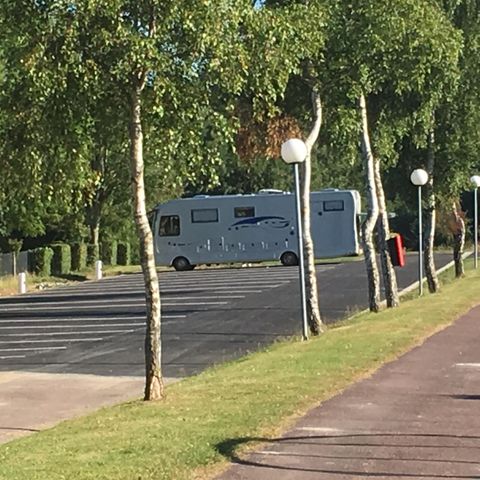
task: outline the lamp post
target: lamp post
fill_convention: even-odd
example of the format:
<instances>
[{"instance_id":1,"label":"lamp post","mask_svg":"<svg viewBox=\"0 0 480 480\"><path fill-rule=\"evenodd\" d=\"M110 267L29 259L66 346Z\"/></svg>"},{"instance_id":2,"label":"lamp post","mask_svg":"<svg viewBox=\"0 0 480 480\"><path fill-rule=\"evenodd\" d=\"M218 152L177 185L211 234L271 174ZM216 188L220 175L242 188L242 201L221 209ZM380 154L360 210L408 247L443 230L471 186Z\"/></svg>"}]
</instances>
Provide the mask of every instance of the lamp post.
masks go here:
<instances>
[{"instance_id":1,"label":"lamp post","mask_svg":"<svg viewBox=\"0 0 480 480\"><path fill-rule=\"evenodd\" d=\"M480 176L475 175L470 178L470 180L474 187L474 268L476 269L478 266L478 194L478 188L480 185Z\"/></svg>"},{"instance_id":2,"label":"lamp post","mask_svg":"<svg viewBox=\"0 0 480 480\"><path fill-rule=\"evenodd\" d=\"M410 179L412 184L418 187L418 210L419 228L418 226L419 246L418 268L419 276L419 295L421 296L423 293L423 249L422 226L422 197L421 190L422 186L426 184L428 180L428 175L426 171L422 169L417 169L412 172Z\"/></svg>"},{"instance_id":3,"label":"lamp post","mask_svg":"<svg viewBox=\"0 0 480 480\"><path fill-rule=\"evenodd\" d=\"M302 318L302 332L303 340L308 340L308 325L307 318L306 297L305 274L303 247L303 236L301 216L300 190L299 169L299 164L305 161L308 153L307 147L302 140L293 138L282 144L281 149L281 155L283 160L288 164L292 164L294 172L295 186L296 216L298 243L298 254L299 272Z\"/></svg>"}]
</instances>

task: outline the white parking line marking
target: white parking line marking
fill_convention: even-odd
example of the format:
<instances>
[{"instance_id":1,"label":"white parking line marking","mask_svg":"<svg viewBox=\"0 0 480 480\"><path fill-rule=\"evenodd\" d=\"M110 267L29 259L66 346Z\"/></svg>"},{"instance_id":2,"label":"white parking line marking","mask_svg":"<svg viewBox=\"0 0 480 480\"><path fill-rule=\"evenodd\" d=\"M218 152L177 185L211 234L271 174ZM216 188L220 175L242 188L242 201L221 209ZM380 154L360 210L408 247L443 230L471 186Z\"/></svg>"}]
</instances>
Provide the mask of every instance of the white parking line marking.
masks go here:
<instances>
[{"instance_id":1,"label":"white parking line marking","mask_svg":"<svg viewBox=\"0 0 480 480\"><path fill-rule=\"evenodd\" d=\"M127 333L131 333L135 331L134 329L119 329L117 330L113 330L91 331L77 331L59 332L37 333L32 332L28 333L14 333L0 334L0 338L9 337L30 337L53 336L78 335L93 334L104 334Z\"/></svg>"},{"instance_id":2,"label":"white parking line marking","mask_svg":"<svg viewBox=\"0 0 480 480\"><path fill-rule=\"evenodd\" d=\"M458 363L454 365L460 367L475 368L480 368L480 363Z\"/></svg>"},{"instance_id":3,"label":"white parking line marking","mask_svg":"<svg viewBox=\"0 0 480 480\"><path fill-rule=\"evenodd\" d=\"M62 346L58 347L45 347L15 348L0 348L0 352L4 352L31 351L39 351L60 350L65 350L68 348L65 346Z\"/></svg>"},{"instance_id":4,"label":"white parking line marking","mask_svg":"<svg viewBox=\"0 0 480 480\"><path fill-rule=\"evenodd\" d=\"M245 298L245 295L206 295L204 296L182 296L178 299L185 300L198 300L221 299L238 299ZM94 306L98 304L107 303L111 305L115 305L115 301L111 299L88 300L78 299L73 301L67 302L71 305L75 305L79 303L84 304L90 304ZM15 302L8 304L2 304L7 306L7 310L10 305L14 308L18 308L21 306L28 306L32 308L36 308L36 305L29 302ZM58 301L53 302L40 302L39 307L54 305L58 305ZM127 299L127 303L131 303L135 305L146 304L143 300L139 303L138 301L134 300L128 301ZM125 299L121 301L125 303Z\"/></svg>"},{"instance_id":5,"label":"white parking line marking","mask_svg":"<svg viewBox=\"0 0 480 480\"><path fill-rule=\"evenodd\" d=\"M73 311L81 309L108 309L120 307L130 307L141 306L145 307L145 303L139 303L134 301L125 303L117 304L111 301L109 305L77 305L75 301L68 304L62 305L57 305L57 303L52 303L52 306L44 306L42 305L38 306L30 304L27 306L21 308L17 307L8 307L1 310L4 312L21 312L26 311L61 310L65 310Z\"/></svg>"},{"instance_id":6,"label":"white parking line marking","mask_svg":"<svg viewBox=\"0 0 480 480\"><path fill-rule=\"evenodd\" d=\"M81 342L88 342L90 341L95 342L104 340L104 337L94 337L96 338L76 339L66 339L58 340L54 339L50 340L31 340L9 341L0 341L0 344L13 344L46 343L50 343ZM4 349L0 349L0 351L2 350Z\"/></svg>"},{"instance_id":7,"label":"white parking line marking","mask_svg":"<svg viewBox=\"0 0 480 480\"><path fill-rule=\"evenodd\" d=\"M160 293L164 295L175 293L182 291L194 292L201 291L220 291L225 290L237 292L243 291L247 292L253 290L275 288L281 285L287 284L289 282L275 282L268 284L260 282L243 281L233 284L229 282L223 281L213 284L205 284L200 280L192 284L166 285L160 287ZM128 287L116 286L109 288L105 288L102 286L101 290L88 288L77 289L66 292L65 290L56 290L55 293L51 292L31 295L26 294L21 297L26 299L70 296L78 296L84 294L103 296L110 294L117 294L143 296L146 290L133 287ZM1 305L5 302L0 302Z\"/></svg>"},{"instance_id":8,"label":"white parking line marking","mask_svg":"<svg viewBox=\"0 0 480 480\"><path fill-rule=\"evenodd\" d=\"M215 302L179 302L181 303L175 302L161 302L162 306L183 306L188 305L186 306L205 305L225 305L229 303L230 302L222 301L219 301Z\"/></svg>"},{"instance_id":9,"label":"white parking line marking","mask_svg":"<svg viewBox=\"0 0 480 480\"><path fill-rule=\"evenodd\" d=\"M78 322L87 321L112 321L125 320L146 319L146 315L144 313L136 316L114 317L68 317L68 316L61 318L46 318L46 317L35 319L25 319L21 318L9 319L2 319L0 320L0 328L3 328L1 324L8 323L32 323L49 322L47 323L70 321ZM180 313L179 315L161 315L162 323L164 319L182 319L188 316Z\"/></svg>"},{"instance_id":10,"label":"white parking line marking","mask_svg":"<svg viewBox=\"0 0 480 480\"><path fill-rule=\"evenodd\" d=\"M228 286L245 285L254 285L267 286L274 283L276 284L280 283L285 284L289 283L289 281L284 279L273 282L269 281L262 281L258 279L254 278L246 278L232 281L219 279L217 280L209 280L199 279L195 281L189 282L166 282L165 287L178 287L187 288L190 286L198 286L199 283L201 283L202 287L221 286L230 285Z\"/></svg>"},{"instance_id":11,"label":"white parking line marking","mask_svg":"<svg viewBox=\"0 0 480 480\"><path fill-rule=\"evenodd\" d=\"M210 288L196 287L192 287L187 290L191 293L201 292L205 291L207 295L212 293L217 292L223 295L224 291L226 290L236 294L251 294L262 293L265 289L252 289L252 287L248 287L244 288L240 287L234 287L236 288L222 286L220 287ZM178 289L174 289L166 291L161 290L161 295L165 295L165 293L173 294L182 295Z\"/></svg>"},{"instance_id":12,"label":"white parking line marking","mask_svg":"<svg viewBox=\"0 0 480 480\"><path fill-rule=\"evenodd\" d=\"M0 356L0 360L11 359L27 358L26 357L26 355L10 355L8 356Z\"/></svg>"},{"instance_id":13,"label":"white parking line marking","mask_svg":"<svg viewBox=\"0 0 480 480\"><path fill-rule=\"evenodd\" d=\"M3 309L4 312L20 312L25 311L64 310L73 311L81 309L92 309L96 310L101 309L107 309L129 307L145 307L145 302L140 303L136 302L118 304L111 302L107 305L78 305L74 302L68 305L56 306L45 306L47 307L39 306L27 306L22 308L10 307ZM170 302L161 302L162 306L179 306L212 305L225 305L229 303L225 301L211 302Z\"/></svg>"},{"instance_id":14,"label":"white parking line marking","mask_svg":"<svg viewBox=\"0 0 480 480\"><path fill-rule=\"evenodd\" d=\"M28 325L24 326L20 325L14 326L0 326L0 331L8 329L49 329L72 328L88 328L111 327L127 327L131 326L140 327L144 327L146 322L137 322L135 323L129 323L107 324L88 324L84 325L72 324L50 325L36 325L32 326ZM39 335L32 332L30 335ZM96 331L95 333L104 333L102 332ZM14 335L12 334L3 334L6 335ZM0 337L3 336L0 332ZM29 334L21 334L23 335L27 335ZM132 330L126 330L129 331L134 331Z\"/></svg>"},{"instance_id":15,"label":"white parking line marking","mask_svg":"<svg viewBox=\"0 0 480 480\"><path fill-rule=\"evenodd\" d=\"M79 296L87 296L100 295L97 290L86 290L64 293L60 291L57 293L46 293L31 295L22 295L22 298L26 300L34 299L55 298L61 298L65 297L70 299ZM197 292L206 291L209 293L217 291L227 290L229 291L234 290L234 293L239 294L263 293L264 289L254 289L251 287L241 288L243 287L236 287L233 289L229 286L221 286L213 288L208 288L195 286L195 287L188 287L189 292ZM137 296L144 293L144 289L140 290L125 289L126 291L125 295ZM161 295L170 294L170 293L175 294L179 292L179 288L173 289L161 290ZM16 302L0 302L0 305L18 304ZM111 289L110 292L119 292L119 289ZM275 288L281 284L275 284L269 288ZM106 292L106 290L102 288L102 292ZM105 293L106 296L109 293Z\"/></svg>"},{"instance_id":16,"label":"white parking line marking","mask_svg":"<svg viewBox=\"0 0 480 480\"><path fill-rule=\"evenodd\" d=\"M160 287L162 291L166 288L176 287L179 288L198 287L200 283L202 287L209 287L231 285L257 285L264 286L274 285L279 283L286 284L294 280L298 280L298 275L294 278L290 279L283 278L273 279L269 278L263 279L259 279L255 277L247 277L240 279L231 280L227 279L206 280L201 278L193 279L189 282L181 281L164 281L160 282ZM110 291L120 291L133 290L139 293L145 291L142 286L136 283L129 285L122 284L116 285L113 284L108 286L100 284L95 286L79 286L75 288L71 287L58 289L57 293L78 292L95 292L99 294Z\"/></svg>"}]
</instances>

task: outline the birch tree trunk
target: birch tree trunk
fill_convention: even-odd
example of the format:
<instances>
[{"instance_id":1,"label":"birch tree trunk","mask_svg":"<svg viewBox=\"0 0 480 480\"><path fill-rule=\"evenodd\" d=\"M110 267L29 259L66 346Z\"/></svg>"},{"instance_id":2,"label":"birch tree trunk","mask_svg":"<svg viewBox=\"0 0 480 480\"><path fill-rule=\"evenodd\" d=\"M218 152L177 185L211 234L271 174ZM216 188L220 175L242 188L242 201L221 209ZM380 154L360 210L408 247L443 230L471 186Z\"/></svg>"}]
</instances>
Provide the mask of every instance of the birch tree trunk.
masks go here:
<instances>
[{"instance_id":1,"label":"birch tree trunk","mask_svg":"<svg viewBox=\"0 0 480 480\"><path fill-rule=\"evenodd\" d=\"M95 155L95 156L91 162L91 167L94 172L96 172L100 179L100 185L98 185L91 203L86 210L86 222L89 228L90 235L89 236L89 244L99 245L99 239L101 216L103 205L106 198L106 193L102 183L105 173L105 167L106 153L105 149L100 149Z\"/></svg>"},{"instance_id":2,"label":"birch tree trunk","mask_svg":"<svg viewBox=\"0 0 480 480\"><path fill-rule=\"evenodd\" d=\"M379 216L376 224L383 279L385 290L386 306L390 308L399 306L399 299L396 275L394 268L392 264L387 241L390 237L388 215L381 176L380 165L380 161L374 157L374 165L375 183L377 194L379 212Z\"/></svg>"},{"instance_id":3,"label":"birch tree trunk","mask_svg":"<svg viewBox=\"0 0 480 480\"><path fill-rule=\"evenodd\" d=\"M164 394L164 388L161 370L160 318L161 312L159 286L154 256L153 238L147 215L145 198L143 148L143 136L141 118L141 93L143 88L143 84L135 87L131 94L130 117L130 149L131 171L134 201L135 220L140 242L140 248L141 264L144 278L147 316L146 321L145 354L146 380L144 396L144 400L154 400L162 398Z\"/></svg>"},{"instance_id":4,"label":"birch tree trunk","mask_svg":"<svg viewBox=\"0 0 480 480\"><path fill-rule=\"evenodd\" d=\"M454 218L454 230L453 234L454 240L453 251L453 255L455 267L455 276L459 278L464 276L464 268L463 255L464 251L465 239L466 232L465 223L459 211L459 207L458 203L454 201L452 204L452 211Z\"/></svg>"},{"instance_id":5,"label":"birch tree trunk","mask_svg":"<svg viewBox=\"0 0 480 480\"><path fill-rule=\"evenodd\" d=\"M362 226L362 240L368 279L369 307L371 311L378 312L380 308L380 299L379 276L374 243L373 235L379 212L375 179L375 175L374 158L372 153L368 128L368 122L365 97L362 93L359 103L361 118L361 147L366 186L367 208L367 216Z\"/></svg>"},{"instance_id":6,"label":"birch tree trunk","mask_svg":"<svg viewBox=\"0 0 480 480\"><path fill-rule=\"evenodd\" d=\"M434 259L434 241L436 217L436 201L433 186L433 178L435 163L435 135L434 137L433 127L428 137L427 167L427 171L429 178L425 188L426 198L425 233L425 252L424 256L425 272L427 279L428 287L430 292L434 293L438 291L440 286L436 270Z\"/></svg>"},{"instance_id":7,"label":"birch tree trunk","mask_svg":"<svg viewBox=\"0 0 480 480\"><path fill-rule=\"evenodd\" d=\"M312 89L312 101L314 121L313 126L305 142L307 149L307 156L301 167L301 200L303 231L305 274L307 313L307 319L311 333L316 336L323 331L323 325L320 314L315 263L314 246L311 234L310 188L311 182L311 153L313 146L317 140L320 131L322 120L322 105L320 95L314 86Z\"/></svg>"}]
</instances>

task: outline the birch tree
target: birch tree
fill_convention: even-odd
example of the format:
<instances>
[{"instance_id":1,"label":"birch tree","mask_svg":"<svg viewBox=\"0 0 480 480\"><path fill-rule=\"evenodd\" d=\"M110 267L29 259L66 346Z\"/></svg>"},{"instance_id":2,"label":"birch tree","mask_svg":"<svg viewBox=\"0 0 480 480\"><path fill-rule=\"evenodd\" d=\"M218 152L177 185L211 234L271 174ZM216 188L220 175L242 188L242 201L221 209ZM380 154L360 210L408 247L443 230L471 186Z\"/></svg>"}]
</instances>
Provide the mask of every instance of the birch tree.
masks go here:
<instances>
[{"instance_id":1,"label":"birch tree","mask_svg":"<svg viewBox=\"0 0 480 480\"><path fill-rule=\"evenodd\" d=\"M377 224L387 302L390 307L399 304L394 271L389 258L387 243L389 233L387 213L383 190L381 166L397 161L398 155L395 148L410 130L419 125L440 97L432 87L441 92L447 83L442 76L455 64L458 54L458 36L439 8L429 2L385 0L372 2L356 1L347 3L333 3L332 23L328 33L325 62L332 78L330 92L334 89L342 89L346 98L359 98L365 112L359 130L370 133L370 152L373 157L373 175L367 177L366 189L368 198L375 192L377 208L382 212ZM367 261L367 270L371 271L375 252L367 241L365 254ZM375 300L377 287L373 281L374 275L369 274L369 298ZM378 306L374 303L371 308L378 311ZM369 185L372 180L376 185Z\"/></svg>"},{"instance_id":2,"label":"birch tree","mask_svg":"<svg viewBox=\"0 0 480 480\"><path fill-rule=\"evenodd\" d=\"M369 309L374 312L378 312L380 307L380 285L376 254L373 237L375 226L378 220L379 212L377 189L375 160L372 153L368 125L366 101L364 95L361 93L359 103L361 119L361 129L360 138L367 196L367 215L362 225L362 240L366 266L368 282L369 300Z\"/></svg>"},{"instance_id":3,"label":"birch tree","mask_svg":"<svg viewBox=\"0 0 480 480\"><path fill-rule=\"evenodd\" d=\"M117 107L116 114L122 119L130 147L130 169L134 217L139 237L142 269L145 283L146 311L145 360L146 369L145 400L162 399L164 390L161 366L161 333L160 328L161 308L157 274L154 261L152 235L147 217L144 177L144 132L151 129L147 122L160 121L166 112L172 111L194 124L193 110L180 110L178 105L191 105L213 111L217 96L210 95L217 85L222 86L214 93L238 93L242 85L242 74L246 67L239 40L239 24L252 8L249 1L227 0L162 1L154 0L134 1L100 0L33 2L25 0L11 4L5 2L1 5L2 35L20 46L16 62L12 61L8 74L17 78L25 74L40 90L56 93L61 86L67 88L73 84L77 89L66 106L75 106L74 115L82 114L79 98L99 95L95 100L100 102L107 95ZM169 142L169 131L160 131L155 134L163 138L166 151L173 157L177 146ZM62 123L62 116L54 118Z\"/></svg>"},{"instance_id":4,"label":"birch tree","mask_svg":"<svg viewBox=\"0 0 480 480\"><path fill-rule=\"evenodd\" d=\"M323 329L319 305L313 241L311 235L310 193L312 152L319 135L322 123L322 106L318 76L318 72L321 67L321 55L324 39L322 29L326 18L321 2L313 2L306 5L293 0L285 2L270 1L257 12L253 40L249 47L252 52L252 59L263 59L250 65L249 95L253 104L253 111L258 124L267 125L272 117L285 115L284 120L294 120L290 123L279 121L276 125L281 129L269 129L264 147L267 155L273 158L278 158L280 153L280 145L290 137L299 136L305 139L308 154L301 167L301 201L307 306L307 318L310 330L313 335L318 335ZM300 117L296 116L299 110L298 98L293 108L289 108L289 86L299 82L309 91L309 104L301 106L306 108ZM253 144L263 143L257 132L252 135L258 139Z\"/></svg>"},{"instance_id":5,"label":"birch tree","mask_svg":"<svg viewBox=\"0 0 480 480\"><path fill-rule=\"evenodd\" d=\"M323 324L320 313L319 304L315 263L314 246L311 234L311 218L310 197L312 150L318 138L320 132L322 121L322 102L316 85L312 85L311 90L313 117L313 125L305 141L307 149L307 156L301 166L301 202L303 229L304 252L305 260L307 319L312 335L318 335L323 329Z\"/></svg>"},{"instance_id":6,"label":"birch tree","mask_svg":"<svg viewBox=\"0 0 480 480\"><path fill-rule=\"evenodd\" d=\"M425 272L430 293L434 293L439 290L440 285L436 270L434 258L434 241L436 218L436 198L434 189L435 161L436 152L435 137L434 131L432 129L428 134L426 170L428 174L428 181L425 187L426 204L425 223L425 244L418 247L424 249L424 256Z\"/></svg>"}]
</instances>

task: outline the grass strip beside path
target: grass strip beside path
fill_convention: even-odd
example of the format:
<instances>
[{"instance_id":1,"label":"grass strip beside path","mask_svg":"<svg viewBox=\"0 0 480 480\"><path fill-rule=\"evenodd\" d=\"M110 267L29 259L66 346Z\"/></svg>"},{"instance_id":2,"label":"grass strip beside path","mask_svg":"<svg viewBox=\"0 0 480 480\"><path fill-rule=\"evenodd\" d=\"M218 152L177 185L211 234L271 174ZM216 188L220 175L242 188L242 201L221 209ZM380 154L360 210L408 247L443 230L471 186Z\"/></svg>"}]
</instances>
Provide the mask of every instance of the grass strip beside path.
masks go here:
<instances>
[{"instance_id":1,"label":"grass strip beside path","mask_svg":"<svg viewBox=\"0 0 480 480\"><path fill-rule=\"evenodd\" d=\"M449 324L480 301L480 276L478 272L469 272L466 278L445 285L441 294L429 295L406 302L398 309L384 311L378 314L361 314L341 325L330 329L319 338L307 342L291 341L278 343L263 352L253 354L238 361L217 367L168 387L166 400L158 403L133 402L101 410L89 416L65 422L52 429L0 446L0 480L94 480L147 480L204 478L228 460L224 454L230 446L239 443L248 444L245 439L275 435L306 410L337 393L354 381L369 374L382 364L405 352L434 332Z\"/></svg>"}]
</instances>

